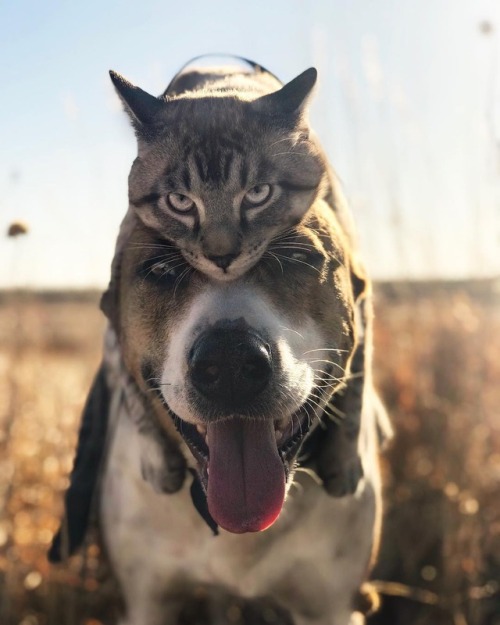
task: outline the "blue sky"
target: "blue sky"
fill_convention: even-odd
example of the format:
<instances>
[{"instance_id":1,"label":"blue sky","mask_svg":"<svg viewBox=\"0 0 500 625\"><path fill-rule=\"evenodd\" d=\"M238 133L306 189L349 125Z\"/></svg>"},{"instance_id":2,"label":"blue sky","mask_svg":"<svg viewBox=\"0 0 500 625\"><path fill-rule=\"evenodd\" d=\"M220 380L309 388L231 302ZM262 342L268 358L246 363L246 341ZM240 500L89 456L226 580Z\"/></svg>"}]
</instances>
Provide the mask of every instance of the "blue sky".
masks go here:
<instances>
[{"instance_id":1,"label":"blue sky","mask_svg":"<svg viewBox=\"0 0 500 625\"><path fill-rule=\"evenodd\" d=\"M0 3L0 231L0 286L66 287L106 285L117 228L127 206L127 174L135 152L135 141L109 81L107 70L113 68L152 93L160 93L180 66L194 56L208 52L233 52L260 62L286 81L313 64L319 69L320 79L310 116L342 180L354 211L367 265L376 278L464 277L500 274L500 6L497 0L315 0L271 0L246 3L222 0L180 2L68 2L21 0ZM13 220L25 220L31 228L26 237L8 240L2 235ZM479 25L487 20L494 29L484 34Z\"/></svg>"}]
</instances>

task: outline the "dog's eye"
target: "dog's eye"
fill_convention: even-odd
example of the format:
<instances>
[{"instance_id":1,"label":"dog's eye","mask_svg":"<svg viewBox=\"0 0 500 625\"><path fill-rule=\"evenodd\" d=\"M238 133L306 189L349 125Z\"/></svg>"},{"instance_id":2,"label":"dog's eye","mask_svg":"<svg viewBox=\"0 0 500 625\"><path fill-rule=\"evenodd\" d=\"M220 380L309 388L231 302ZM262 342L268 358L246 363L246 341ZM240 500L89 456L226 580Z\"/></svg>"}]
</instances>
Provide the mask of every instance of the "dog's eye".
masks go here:
<instances>
[{"instance_id":1,"label":"dog's eye","mask_svg":"<svg viewBox=\"0 0 500 625\"><path fill-rule=\"evenodd\" d=\"M285 255L292 264L298 267L303 266L308 266L316 268L320 267L324 263L325 259L323 255L317 251L305 249L292 249L285 251Z\"/></svg>"},{"instance_id":2,"label":"dog's eye","mask_svg":"<svg viewBox=\"0 0 500 625\"><path fill-rule=\"evenodd\" d=\"M320 252L312 251L295 250L289 253L289 258L292 264L298 268L302 267L305 268L309 267L318 271L322 266L325 260L324 256Z\"/></svg>"},{"instance_id":3,"label":"dog's eye","mask_svg":"<svg viewBox=\"0 0 500 625\"><path fill-rule=\"evenodd\" d=\"M294 252L289 256L294 260L306 262L307 262L310 255L309 253L305 252Z\"/></svg>"},{"instance_id":4,"label":"dog's eye","mask_svg":"<svg viewBox=\"0 0 500 625\"><path fill-rule=\"evenodd\" d=\"M186 270L187 264L185 260L180 257L173 260L163 261L147 260L140 266L139 275L142 279L155 283L159 283L165 285L174 284Z\"/></svg>"},{"instance_id":5,"label":"dog's eye","mask_svg":"<svg viewBox=\"0 0 500 625\"><path fill-rule=\"evenodd\" d=\"M154 276L158 278L171 277L176 277L180 274L180 270L175 266L177 265L172 266L167 262L160 262L154 264L151 268L151 272Z\"/></svg>"}]
</instances>

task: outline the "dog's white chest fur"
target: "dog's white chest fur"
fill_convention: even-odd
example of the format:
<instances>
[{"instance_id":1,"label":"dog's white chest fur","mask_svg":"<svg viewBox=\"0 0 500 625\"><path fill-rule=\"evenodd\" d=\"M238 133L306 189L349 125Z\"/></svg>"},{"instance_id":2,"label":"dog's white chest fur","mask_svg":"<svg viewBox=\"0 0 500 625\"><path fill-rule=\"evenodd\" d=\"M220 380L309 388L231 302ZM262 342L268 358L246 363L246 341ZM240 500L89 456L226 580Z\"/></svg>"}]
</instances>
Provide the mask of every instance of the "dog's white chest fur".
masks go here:
<instances>
[{"instance_id":1,"label":"dog's white chest fur","mask_svg":"<svg viewBox=\"0 0 500 625\"><path fill-rule=\"evenodd\" d=\"M224 587L233 594L247 597L270 596L287 605L297 624L346 625L350 622L352 593L363 580L370 555L378 485L373 483L370 466L365 467L366 478L356 496L337 499L329 497L307 473L298 473L278 521L265 532L237 535L222 531L215 537L194 506L189 492L190 478L178 494L157 494L141 477L139 456L140 448L139 434L126 414L121 414L115 429L103 485L101 507L104 534L114 568L118 574L130 607L127 625L165 625L175 622L176 594L206 586ZM373 461L374 449L367 449L365 456Z\"/></svg>"}]
</instances>

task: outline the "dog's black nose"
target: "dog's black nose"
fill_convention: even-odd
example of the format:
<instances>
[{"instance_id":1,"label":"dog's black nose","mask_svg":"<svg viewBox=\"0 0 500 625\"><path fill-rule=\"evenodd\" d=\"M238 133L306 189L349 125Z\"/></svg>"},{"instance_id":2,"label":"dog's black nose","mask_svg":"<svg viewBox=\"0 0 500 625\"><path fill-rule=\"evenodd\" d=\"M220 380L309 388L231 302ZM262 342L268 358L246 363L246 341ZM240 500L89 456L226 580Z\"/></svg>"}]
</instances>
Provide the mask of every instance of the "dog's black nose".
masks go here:
<instances>
[{"instance_id":1,"label":"dog's black nose","mask_svg":"<svg viewBox=\"0 0 500 625\"><path fill-rule=\"evenodd\" d=\"M266 388L272 376L272 360L269 346L258 336L246 330L230 329L215 329L206 332L197 339L190 352L188 361L190 377L193 385L199 393L219 407L231 411L240 410Z\"/></svg>"}]
</instances>

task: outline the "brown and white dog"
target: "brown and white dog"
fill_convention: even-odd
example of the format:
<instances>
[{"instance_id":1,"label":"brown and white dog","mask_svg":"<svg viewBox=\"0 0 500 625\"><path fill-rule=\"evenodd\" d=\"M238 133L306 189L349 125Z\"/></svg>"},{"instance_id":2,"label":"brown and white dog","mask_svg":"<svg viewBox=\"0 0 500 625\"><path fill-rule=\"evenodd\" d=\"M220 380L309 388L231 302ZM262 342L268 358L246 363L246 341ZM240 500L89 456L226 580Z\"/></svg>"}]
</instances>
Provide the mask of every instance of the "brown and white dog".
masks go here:
<instances>
[{"instance_id":1,"label":"brown and white dog","mask_svg":"<svg viewBox=\"0 0 500 625\"><path fill-rule=\"evenodd\" d=\"M110 287L102 303L110 322L106 337L105 357L87 403L71 485L66 497L67 531L59 534L50 553L53 560L82 543L100 465L104 468L99 491L99 513L105 546L125 597L124 625L246 624L347 625L363 621L355 605L376 550L380 519L380 483L377 457L381 441L390 430L371 380L371 310L369 282L359 269L352 241L339 215L342 199L333 179L329 192L334 202L318 196L302 220L286 235L292 243L278 264L264 257L242 276L230 281L220 281L175 263L158 278L153 270L159 247L167 244L131 210L122 224ZM362 467L351 488L339 488L337 465L358 467L360 458ZM354 433L349 431L349 413L356 413ZM344 417L345 424L332 421L332 410ZM349 450L349 438L357 441L352 459Z\"/></svg>"}]
</instances>

